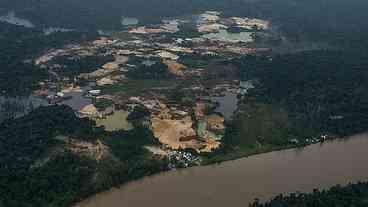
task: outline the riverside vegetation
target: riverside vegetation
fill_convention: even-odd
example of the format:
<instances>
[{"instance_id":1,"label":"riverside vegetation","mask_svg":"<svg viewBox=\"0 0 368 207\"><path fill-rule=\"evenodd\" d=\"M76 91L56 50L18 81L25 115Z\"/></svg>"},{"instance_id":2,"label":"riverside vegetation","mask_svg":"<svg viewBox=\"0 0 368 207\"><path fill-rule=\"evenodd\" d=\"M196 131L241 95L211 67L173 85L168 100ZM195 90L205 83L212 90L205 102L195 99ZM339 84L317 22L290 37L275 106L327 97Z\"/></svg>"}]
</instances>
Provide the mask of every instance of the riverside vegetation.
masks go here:
<instances>
[{"instance_id":1,"label":"riverside vegetation","mask_svg":"<svg viewBox=\"0 0 368 207\"><path fill-rule=\"evenodd\" d=\"M327 190L314 190L313 193L294 193L286 196L281 194L270 201L261 204L258 200L248 206L251 207L318 207L328 207L332 206L337 207L363 207L368 205L368 183L364 182L354 184L350 184L343 187L338 185L331 188Z\"/></svg>"},{"instance_id":2,"label":"riverside vegetation","mask_svg":"<svg viewBox=\"0 0 368 207\"><path fill-rule=\"evenodd\" d=\"M203 154L206 164L227 160L256 153L310 144L312 139L327 134L333 137L340 137L366 131L368 106L367 83L368 56L366 34L366 21L357 21L365 3L353 4L356 11L344 20L345 24L328 25L323 11L318 15L308 15L314 12L312 5L297 4L292 14L283 11L294 7L290 5L285 7L284 3L274 3L277 9L270 12L271 18L280 16L278 20L283 23L280 29L297 42L303 42L304 38L317 41L324 41L338 45L334 48L306 51L291 51L269 55L249 55L226 60L236 67L243 81L252 80L256 87L240 100L238 109L232 120L226 121L226 130L219 149L210 153ZM69 206L73 203L92 194L120 184L165 170L167 166L167 161L150 153L142 146L158 144L150 129L139 125L131 131L108 132L96 126L93 121L76 117L73 110L65 106L49 106L36 109L26 116L8 120L0 124L0 204L7 207L32 206ZM48 72L27 61L45 50L70 43L96 39L96 32L79 32L57 33L47 36L36 29L28 29L0 22L0 44L3 48L0 52L0 90L5 95L15 95L28 94L34 89L35 84L47 77ZM337 187L327 191L317 191L310 195L279 197L269 203L254 205L267 206L320 206L333 204L339 201L334 195L340 196L353 206L363 206L366 195L366 184L362 183L344 188ZM92 57L91 59L74 61L67 59L56 60L71 66L70 76L86 71L84 66L101 65L111 57ZM159 63L154 65L154 73L145 67L138 68L135 73L126 74L136 79L157 78L168 78L165 66ZM70 19L79 19L74 23L82 28L85 22L95 21L86 26L95 28L97 24L111 20L111 16L96 21L87 17L77 18L81 13L77 12L60 19L54 18L66 25ZM113 85L109 89L115 92L121 92L123 88L140 92L138 88L143 82L151 87L148 81L143 80L136 85ZM183 61L196 67L206 65L206 61L188 56ZM271 7L262 7L262 1L254 6L255 10L267 13ZM252 15L253 11L239 7L232 12ZM321 21L326 24L327 30L322 30L313 23ZM40 17L30 12L33 21L42 23ZM336 15L347 12L340 8L330 15ZM181 88L177 87L173 93L180 94ZM114 19L120 19L120 15L112 13ZM49 4L45 7L60 8L53 4ZM319 203L325 197L329 203ZM305 10L304 14L298 13L301 7ZM131 114L140 116L146 112ZM290 22L286 19L297 19ZM21 5L21 1L13 1ZM359 22L358 26L351 22ZM349 28L341 27L349 24ZM173 79L167 84L172 85Z\"/></svg>"},{"instance_id":3,"label":"riverside vegetation","mask_svg":"<svg viewBox=\"0 0 368 207\"><path fill-rule=\"evenodd\" d=\"M2 203L6 206L34 206L67 206L74 202L91 194L131 180L165 170L167 165L166 160L155 157L142 147L146 145L158 144L149 128L137 127L132 131L107 132L96 126L93 121L77 118L72 110L65 106L50 106L40 108L21 118L6 121L0 126L1 156L1 187ZM367 74L361 61L358 68L355 64L359 56L338 52L320 51L273 57L271 62L269 57L248 56L239 60L238 64L253 62L242 72L244 79L257 77L261 85L249 93L239 105L239 111L232 120L227 122L227 129L220 148L214 152L204 155L207 164L261 152L295 146L297 144L290 144L290 139L297 139L304 146L306 136L317 136L321 132L342 136L357 133L365 130L364 125L368 118L361 112L366 110L364 102L366 96L363 92L367 87L364 81ZM331 116L343 116L343 119L331 119ZM315 76L327 78L316 79ZM357 81L351 83L352 78Z\"/></svg>"},{"instance_id":4,"label":"riverside vegetation","mask_svg":"<svg viewBox=\"0 0 368 207\"><path fill-rule=\"evenodd\" d=\"M72 109L66 106L51 106L38 108L26 116L14 120L6 121L0 125L0 146L1 156L0 163L1 167L0 172L0 203L4 206L10 207L29 206L69 206L80 199L99 191L106 190L113 186L164 170L166 166L166 160L155 157L142 147L147 144L154 145L156 141L148 129L139 127L127 132L123 131L107 132L100 128L96 127L94 122L87 119L80 119L76 117Z\"/></svg>"}]
</instances>

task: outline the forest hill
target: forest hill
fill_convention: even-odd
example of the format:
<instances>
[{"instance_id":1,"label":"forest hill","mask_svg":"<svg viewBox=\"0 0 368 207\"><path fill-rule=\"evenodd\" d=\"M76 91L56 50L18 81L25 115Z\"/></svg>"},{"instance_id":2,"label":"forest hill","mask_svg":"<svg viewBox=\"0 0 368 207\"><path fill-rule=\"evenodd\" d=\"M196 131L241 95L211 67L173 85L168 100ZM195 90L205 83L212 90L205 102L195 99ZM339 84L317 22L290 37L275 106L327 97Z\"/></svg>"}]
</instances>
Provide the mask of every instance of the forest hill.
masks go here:
<instances>
[{"instance_id":1,"label":"forest hill","mask_svg":"<svg viewBox=\"0 0 368 207\"><path fill-rule=\"evenodd\" d=\"M2 175L0 179L0 192L2 196L0 202L6 206L25 206L29 204L42 206L49 205L51 200L54 206L69 206L78 200L96 192L101 191L122 183L161 171L166 169L167 163L162 157L153 155L142 146L147 145L156 145L157 143L149 129L138 127L130 132L125 131L107 132L100 128L96 127L94 122L87 119L80 119L76 117L72 109L66 106L49 106L39 108L24 117L13 120L6 121L0 125L0 139L1 157L0 164L5 167L1 169Z\"/></svg>"}]
</instances>

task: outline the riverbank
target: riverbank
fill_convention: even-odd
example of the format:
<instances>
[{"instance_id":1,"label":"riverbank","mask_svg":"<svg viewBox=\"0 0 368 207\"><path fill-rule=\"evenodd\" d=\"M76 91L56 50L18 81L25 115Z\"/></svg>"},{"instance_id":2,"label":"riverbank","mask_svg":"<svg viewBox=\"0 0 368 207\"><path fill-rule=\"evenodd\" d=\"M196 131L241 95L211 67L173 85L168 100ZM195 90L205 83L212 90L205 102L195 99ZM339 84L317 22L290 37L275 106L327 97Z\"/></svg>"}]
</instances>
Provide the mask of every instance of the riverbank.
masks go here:
<instances>
[{"instance_id":1,"label":"riverbank","mask_svg":"<svg viewBox=\"0 0 368 207\"><path fill-rule=\"evenodd\" d=\"M202 165L206 165L219 164L223 162L244 158L260 154L272 152L285 150L292 149L302 149L311 145L316 144L322 144L327 141L322 141L317 143L301 144L293 144L282 146L278 146L268 145L257 148L253 148L237 150L231 152L227 152L227 153L222 152L211 154L208 155L203 158ZM334 138L329 140L330 141L346 139L349 139L347 138Z\"/></svg>"},{"instance_id":2,"label":"riverbank","mask_svg":"<svg viewBox=\"0 0 368 207\"><path fill-rule=\"evenodd\" d=\"M164 175L179 172L184 172L188 170L205 167L213 167L220 166L224 164L242 159L245 159L259 155L286 150L290 150L295 149L295 150L310 146L310 145L297 146L295 145L290 145L286 146L269 146L261 148L249 150L250 151L240 151L219 155L209 158L203 158L202 162L200 166L195 166L173 170L164 171L158 172L133 180L120 184L116 186L111 186L111 188L105 190L107 191L96 192L96 194L90 194L83 198L79 198L76 203L73 207L85 207L79 205L82 203L87 202L94 198L95 196L104 195L115 192L116 190L123 189L128 186L132 183L139 183L145 181L143 180L154 178L163 174ZM98 204L96 207L100 207ZM101 207L103 206L101 203Z\"/></svg>"},{"instance_id":3,"label":"riverbank","mask_svg":"<svg viewBox=\"0 0 368 207\"><path fill-rule=\"evenodd\" d=\"M150 175L139 178L120 184L116 186L111 186L111 188L104 191L93 193L83 198L79 198L76 203L73 207L83 207L78 205L81 203L83 203L92 199L97 195L104 195L109 193L113 193L116 190L123 189L132 183L144 181L146 179L154 178L163 174L179 172L184 172L185 170L189 170L193 168L209 167L214 166L218 166L227 162L235 161L241 159L246 159L246 158L263 154L274 152L285 150L301 148L310 146L308 145L300 146L290 145L289 146L271 147L271 146L263 148L258 149L254 149L246 152L239 152L241 151L225 154L227 155L218 155L214 157L210 158L203 158L201 165L184 168L179 168L179 169L156 172Z\"/></svg>"},{"instance_id":4,"label":"riverbank","mask_svg":"<svg viewBox=\"0 0 368 207\"><path fill-rule=\"evenodd\" d=\"M308 146L310 145L304 145L300 146L294 145L278 146L274 146L268 145L270 146L264 146L259 148L255 148L246 150L242 150L225 153L218 153L214 155L210 155L209 157L205 157L203 160L202 165L206 165L219 164L223 162L249 157L255 155L271 152L286 150L291 149L303 148Z\"/></svg>"},{"instance_id":5,"label":"riverbank","mask_svg":"<svg viewBox=\"0 0 368 207\"><path fill-rule=\"evenodd\" d=\"M313 193L295 193L288 195L280 195L265 203L260 203L256 201L250 206L255 207L277 207L281 206L285 207L304 206L353 206L362 207L368 205L368 182L360 182L356 184L351 184L344 186L337 185L327 190L314 190Z\"/></svg>"},{"instance_id":6,"label":"riverbank","mask_svg":"<svg viewBox=\"0 0 368 207\"><path fill-rule=\"evenodd\" d=\"M132 182L115 189L96 195L74 206L79 207L112 207L125 205L135 207L150 205L171 206L173 202L177 206L221 206L225 205L238 206L243 206L257 198L265 201L281 193L302 192L310 192L316 188L328 188L338 184L344 185L368 179L368 168L362 163L366 162L368 142L368 134L355 135L348 139L339 139L319 144L314 144L301 149L291 149L260 154L236 160L224 162L220 165L215 165L196 167L163 173Z\"/></svg>"}]
</instances>

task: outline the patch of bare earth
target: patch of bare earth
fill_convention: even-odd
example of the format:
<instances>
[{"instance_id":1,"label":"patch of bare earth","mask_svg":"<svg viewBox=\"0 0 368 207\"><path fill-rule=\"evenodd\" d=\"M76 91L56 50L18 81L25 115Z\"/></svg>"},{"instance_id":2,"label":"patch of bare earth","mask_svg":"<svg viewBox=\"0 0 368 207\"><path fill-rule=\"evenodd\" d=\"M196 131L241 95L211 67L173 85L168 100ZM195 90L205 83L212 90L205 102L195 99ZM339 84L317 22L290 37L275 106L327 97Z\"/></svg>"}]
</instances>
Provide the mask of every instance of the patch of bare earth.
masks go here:
<instances>
[{"instance_id":1,"label":"patch of bare earth","mask_svg":"<svg viewBox=\"0 0 368 207\"><path fill-rule=\"evenodd\" d=\"M151 118L152 125L152 129L155 137L163 144L172 149L178 150L179 149L193 149L199 152L209 152L219 147L220 143L216 141L211 139L207 139L199 138L196 132L193 127L193 121L190 116L186 116L181 119L175 119L155 117Z\"/></svg>"},{"instance_id":2,"label":"patch of bare earth","mask_svg":"<svg viewBox=\"0 0 368 207\"><path fill-rule=\"evenodd\" d=\"M181 141L181 138L190 137L195 137L196 133L192 127L193 121L192 123L191 117L187 116L182 119L178 120L168 119L152 118L152 126L155 137L157 137L161 143L169 146L170 148L175 149L198 148L200 144L198 141L192 139L187 141Z\"/></svg>"},{"instance_id":3,"label":"patch of bare earth","mask_svg":"<svg viewBox=\"0 0 368 207\"><path fill-rule=\"evenodd\" d=\"M151 152L152 154L160 156L165 157L168 155L166 151L162 150L160 147L156 146L145 146L144 148Z\"/></svg>"},{"instance_id":4,"label":"patch of bare earth","mask_svg":"<svg viewBox=\"0 0 368 207\"><path fill-rule=\"evenodd\" d=\"M65 143L66 148L70 150L72 152L80 156L86 156L97 161L101 160L110 154L107 146L103 144L99 139L95 142L89 142L72 139L68 139Z\"/></svg>"},{"instance_id":5,"label":"patch of bare earth","mask_svg":"<svg viewBox=\"0 0 368 207\"><path fill-rule=\"evenodd\" d=\"M171 74L178 76L184 76L184 71L187 67L184 65L175 61L169 60L165 60L164 63L165 64L168 66L168 69Z\"/></svg>"},{"instance_id":6,"label":"patch of bare earth","mask_svg":"<svg viewBox=\"0 0 368 207\"><path fill-rule=\"evenodd\" d=\"M206 116L205 119L208 125L209 130L216 131L221 131L225 130L225 128L224 121L225 121L224 117L221 116L217 114L213 114Z\"/></svg>"}]
</instances>

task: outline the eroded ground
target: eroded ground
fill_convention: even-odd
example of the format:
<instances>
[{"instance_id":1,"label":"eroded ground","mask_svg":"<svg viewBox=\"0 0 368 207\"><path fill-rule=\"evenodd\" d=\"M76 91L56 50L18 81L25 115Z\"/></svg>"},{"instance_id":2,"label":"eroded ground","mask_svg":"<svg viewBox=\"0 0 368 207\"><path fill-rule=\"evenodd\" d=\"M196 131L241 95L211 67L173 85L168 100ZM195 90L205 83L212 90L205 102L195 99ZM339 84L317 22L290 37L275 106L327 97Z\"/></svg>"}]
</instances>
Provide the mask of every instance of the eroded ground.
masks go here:
<instances>
[{"instance_id":1,"label":"eroded ground","mask_svg":"<svg viewBox=\"0 0 368 207\"><path fill-rule=\"evenodd\" d=\"M216 11L208 11L188 18L164 19L161 24L151 25L127 24L126 30L101 37L94 41L83 44L67 45L62 48L51 49L34 60L34 64L49 71L49 79L39 83L40 89L35 91L35 95L43 97L48 100L50 104L66 104L72 106L80 117L87 117L96 121L98 126L102 126L108 131L129 130L138 125L143 125L149 127L161 145L161 150L167 153L171 151L176 156L181 156L174 153L183 150L190 149L199 153L213 151L221 145L221 140L226 130L225 121L232 119L232 115L236 113L238 98L247 93L250 88L254 87L251 82L244 84L239 79L239 69L230 60L241 55L270 52L269 48L257 47L255 37L260 34L266 34L272 26L270 22L265 20L242 17L226 17Z\"/></svg>"}]
</instances>

